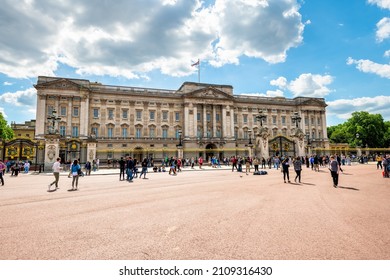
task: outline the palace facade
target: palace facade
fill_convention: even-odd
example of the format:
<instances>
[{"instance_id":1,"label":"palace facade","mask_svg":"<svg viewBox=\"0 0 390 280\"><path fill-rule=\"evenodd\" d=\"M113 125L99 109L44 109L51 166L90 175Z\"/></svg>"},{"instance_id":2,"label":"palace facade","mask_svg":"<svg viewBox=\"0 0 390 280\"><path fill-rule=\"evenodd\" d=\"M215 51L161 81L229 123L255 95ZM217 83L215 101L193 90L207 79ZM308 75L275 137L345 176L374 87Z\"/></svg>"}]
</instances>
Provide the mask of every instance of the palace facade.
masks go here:
<instances>
[{"instance_id":1,"label":"palace facade","mask_svg":"<svg viewBox=\"0 0 390 280\"><path fill-rule=\"evenodd\" d=\"M270 156L277 154L302 155L309 152L309 148L325 149L329 146L326 127L326 104L323 98L298 97L294 98L247 96L234 94L233 86L186 82L177 90L172 90L119 86L105 85L87 80L40 76L35 87L37 91L37 111L35 137L44 151L41 157L46 162L52 162L58 155L66 161L79 158L82 163L99 157L102 162L130 155L140 160L145 157L151 157L157 160L167 156L204 157L217 156L221 158L236 155L245 155ZM258 139L263 136L266 141L263 145ZM299 139L304 145L299 147ZM300 121L293 118L299 116Z\"/></svg>"}]
</instances>

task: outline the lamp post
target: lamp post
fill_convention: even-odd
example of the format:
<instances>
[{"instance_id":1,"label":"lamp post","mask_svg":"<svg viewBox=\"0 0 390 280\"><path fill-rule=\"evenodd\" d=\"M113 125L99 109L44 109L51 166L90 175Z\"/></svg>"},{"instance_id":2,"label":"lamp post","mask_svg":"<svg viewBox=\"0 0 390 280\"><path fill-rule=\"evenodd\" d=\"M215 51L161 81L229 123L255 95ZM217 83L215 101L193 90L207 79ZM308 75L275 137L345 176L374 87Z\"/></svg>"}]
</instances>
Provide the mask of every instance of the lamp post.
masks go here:
<instances>
[{"instance_id":1,"label":"lamp post","mask_svg":"<svg viewBox=\"0 0 390 280\"><path fill-rule=\"evenodd\" d=\"M292 119L292 123L295 123L297 129L299 126L299 124L301 120L301 117L300 117L298 112L294 112L294 115L290 118Z\"/></svg>"},{"instance_id":2,"label":"lamp post","mask_svg":"<svg viewBox=\"0 0 390 280\"><path fill-rule=\"evenodd\" d=\"M360 142L359 136L360 137L359 133L357 133L355 134L356 138L356 142L357 156L361 157L362 154L361 151L359 144ZM362 160L361 163L363 163Z\"/></svg>"},{"instance_id":3,"label":"lamp post","mask_svg":"<svg viewBox=\"0 0 390 280\"><path fill-rule=\"evenodd\" d=\"M263 122L264 120L265 122L267 117L263 112L263 110L259 110L259 115L255 116L256 119L260 121L260 124L262 128Z\"/></svg>"},{"instance_id":4,"label":"lamp post","mask_svg":"<svg viewBox=\"0 0 390 280\"><path fill-rule=\"evenodd\" d=\"M183 156L183 152L182 137L182 132L180 129L178 132L179 140L179 144L176 145L176 146L178 150L178 158L182 158Z\"/></svg>"},{"instance_id":5,"label":"lamp post","mask_svg":"<svg viewBox=\"0 0 390 280\"><path fill-rule=\"evenodd\" d=\"M251 159L252 155L252 149L253 145L251 139L252 134L252 130L249 129L248 132L249 141L248 145L249 151L249 156Z\"/></svg>"},{"instance_id":6,"label":"lamp post","mask_svg":"<svg viewBox=\"0 0 390 280\"><path fill-rule=\"evenodd\" d=\"M309 155L310 154L310 150L309 150L311 143L310 134L308 133L306 134L307 144L307 154Z\"/></svg>"}]
</instances>

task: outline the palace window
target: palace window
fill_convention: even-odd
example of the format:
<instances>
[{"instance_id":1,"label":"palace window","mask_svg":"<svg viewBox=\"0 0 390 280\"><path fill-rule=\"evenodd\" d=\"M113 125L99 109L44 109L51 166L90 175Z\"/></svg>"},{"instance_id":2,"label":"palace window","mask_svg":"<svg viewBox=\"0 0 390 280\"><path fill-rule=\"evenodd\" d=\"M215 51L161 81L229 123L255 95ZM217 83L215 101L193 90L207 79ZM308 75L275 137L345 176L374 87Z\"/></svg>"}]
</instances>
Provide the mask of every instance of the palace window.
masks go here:
<instances>
[{"instance_id":1,"label":"palace window","mask_svg":"<svg viewBox=\"0 0 390 280\"><path fill-rule=\"evenodd\" d=\"M155 119L155 111L149 111L149 115L150 121L154 121Z\"/></svg>"},{"instance_id":2,"label":"palace window","mask_svg":"<svg viewBox=\"0 0 390 280\"><path fill-rule=\"evenodd\" d=\"M73 126L72 129L72 137L78 137L79 135L79 127L77 126Z\"/></svg>"},{"instance_id":3,"label":"palace window","mask_svg":"<svg viewBox=\"0 0 390 280\"><path fill-rule=\"evenodd\" d=\"M114 120L114 109L109 109L108 112L108 119L112 120L113 118Z\"/></svg>"},{"instance_id":4,"label":"palace window","mask_svg":"<svg viewBox=\"0 0 390 280\"><path fill-rule=\"evenodd\" d=\"M111 127L110 126L107 130L107 134L108 138L112 138L113 136L113 128Z\"/></svg>"},{"instance_id":5,"label":"palace window","mask_svg":"<svg viewBox=\"0 0 390 280\"><path fill-rule=\"evenodd\" d=\"M123 119L127 119L128 117L128 109L123 109L122 112L122 117Z\"/></svg>"},{"instance_id":6,"label":"palace window","mask_svg":"<svg viewBox=\"0 0 390 280\"><path fill-rule=\"evenodd\" d=\"M94 137L98 137L98 128L96 127L92 127L92 134L96 136Z\"/></svg>"},{"instance_id":7,"label":"palace window","mask_svg":"<svg viewBox=\"0 0 390 280\"><path fill-rule=\"evenodd\" d=\"M79 107L73 107L73 115L74 117L78 117L79 115Z\"/></svg>"},{"instance_id":8,"label":"palace window","mask_svg":"<svg viewBox=\"0 0 390 280\"><path fill-rule=\"evenodd\" d=\"M180 121L180 113L179 112L175 112L175 121L178 122Z\"/></svg>"},{"instance_id":9,"label":"palace window","mask_svg":"<svg viewBox=\"0 0 390 280\"><path fill-rule=\"evenodd\" d=\"M163 111L162 113L163 121L168 121L168 111Z\"/></svg>"},{"instance_id":10,"label":"palace window","mask_svg":"<svg viewBox=\"0 0 390 280\"><path fill-rule=\"evenodd\" d=\"M168 129L167 128L163 128L162 131L162 137L163 139L167 139L168 137Z\"/></svg>"},{"instance_id":11,"label":"palace window","mask_svg":"<svg viewBox=\"0 0 390 280\"><path fill-rule=\"evenodd\" d=\"M209 112L208 114L207 112L206 117L207 122L210 122L211 120L211 116Z\"/></svg>"},{"instance_id":12,"label":"palace window","mask_svg":"<svg viewBox=\"0 0 390 280\"><path fill-rule=\"evenodd\" d=\"M197 129L197 136L198 138L202 138L202 131L201 127L198 126Z\"/></svg>"},{"instance_id":13,"label":"palace window","mask_svg":"<svg viewBox=\"0 0 390 280\"><path fill-rule=\"evenodd\" d=\"M244 114L246 115L243 115L243 122L245 125L248 121L248 115Z\"/></svg>"},{"instance_id":14,"label":"palace window","mask_svg":"<svg viewBox=\"0 0 390 280\"><path fill-rule=\"evenodd\" d=\"M200 122L201 120L201 113L198 112L197 115L197 121Z\"/></svg>"},{"instance_id":15,"label":"palace window","mask_svg":"<svg viewBox=\"0 0 390 280\"><path fill-rule=\"evenodd\" d=\"M54 110L54 107L51 105L49 105L48 108L48 115L51 116Z\"/></svg>"},{"instance_id":16,"label":"palace window","mask_svg":"<svg viewBox=\"0 0 390 280\"><path fill-rule=\"evenodd\" d=\"M136 136L135 134L136 138L141 138L142 134L141 132L141 128L139 127L137 127L136 130Z\"/></svg>"},{"instance_id":17,"label":"palace window","mask_svg":"<svg viewBox=\"0 0 390 280\"><path fill-rule=\"evenodd\" d=\"M136 119L137 121L141 121L142 119L142 110L137 110L136 113Z\"/></svg>"},{"instance_id":18,"label":"palace window","mask_svg":"<svg viewBox=\"0 0 390 280\"><path fill-rule=\"evenodd\" d=\"M277 120L276 116L272 116L272 122L275 126L277 124Z\"/></svg>"},{"instance_id":19,"label":"palace window","mask_svg":"<svg viewBox=\"0 0 390 280\"><path fill-rule=\"evenodd\" d=\"M99 118L99 109L95 108L93 110L93 118Z\"/></svg>"},{"instance_id":20,"label":"palace window","mask_svg":"<svg viewBox=\"0 0 390 280\"><path fill-rule=\"evenodd\" d=\"M60 115L62 116L66 116L66 115L67 109L66 111L67 108L63 106L61 106L60 109Z\"/></svg>"},{"instance_id":21,"label":"palace window","mask_svg":"<svg viewBox=\"0 0 390 280\"><path fill-rule=\"evenodd\" d=\"M61 136L66 136L66 126L62 126L64 125L60 126L60 128L59 132Z\"/></svg>"},{"instance_id":22,"label":"palace window","mask_svg":"<svg viewBox=\"0 0 390 280\"><path fill-rule=\"evenodd\" d=\"M238 120L238 118L237 114L234 114L234 124L237 124Z\"/></svg>"},{"instance_id":23,"label":"palace window","mask_svg":"<svg viewBox=\"0 0 390 280\"><path fill-rule=\"evenodd\" d=\"M220 138L221 136L221 129L219 128L217 128L216 135L216 137Z\"/></svg>"},{"instance_id":24,"label":"palace window","mask_svg":"<svg viewBox=\"0 0 390 280\"><path fill-rule=\"evenodd\" d=\"M216 115L216 122L220 122L220 115L218 112Z\"/></svg>"},{"instance_id":25,"label":"palace window","mask_svg":"<svg viewBox=\"0 0 390 280\"><path fill-rule=\"evenodd\" d=\"M282 125L286 125L286 116L282 116L281 118L282 122Z\"/></svg>"},{"instance_id":26,"label":"palace window","mask_svg":"<svg viewBox=\"0 0 390 280\"><path fill-rule=\"evenodd\" d=\"M127 127L122 127L122 137L127 138L128 136L128 131Z\"/></svg>"},{"instance_id":27,"label":"palace window","mask_svg":"<svg viewBox=\"0 0 390 280\"><path fill-rule=\"evenodd\" d=\"M149 137L151 138L155 138L155 128L154 127L150 127L149 130Z\"/></svg>"}]
</instances>

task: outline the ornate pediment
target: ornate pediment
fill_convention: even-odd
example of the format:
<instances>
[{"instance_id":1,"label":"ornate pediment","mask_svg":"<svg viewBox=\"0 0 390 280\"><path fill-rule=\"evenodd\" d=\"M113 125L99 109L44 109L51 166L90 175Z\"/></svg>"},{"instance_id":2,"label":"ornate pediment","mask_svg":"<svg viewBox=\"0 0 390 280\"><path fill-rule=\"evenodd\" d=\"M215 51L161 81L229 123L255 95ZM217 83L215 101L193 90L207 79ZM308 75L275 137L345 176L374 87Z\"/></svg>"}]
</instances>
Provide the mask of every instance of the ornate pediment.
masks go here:
<instances>
[{"instance_id":1,"label":"ornate pediment","mask_svg":"<svg viewBox=\"0 0 390 280\"><path fill-rule=\"evenodd\" d=\"M192 98L211 99L233 99L233 97L229 94L222 91L214 88L212 87L206 87L208 88L204 88L196 90L195 91L184 94L184 97L187 98Z\"/></svg>"},{"instance_id":2,"label":"ornate pediment","mask_svg":"<svg viewBox=\"0 0 390 280\"><path fill-rule=\"evenodd\" d=\"M61 79L52 80L52 81L38 83L35 87L38 89L47 89L66 90L79 90L83 88L87 90L88 86L79 84L68 79L61 78Z\"/></svg>"},{"instance_id":3,"label":"ornate pediment","mask_svg":"<svg viewBox=\"0 0 390 280\"><path fill-rule=\"evenodd\" d=\"M318 99L312 98L314 99L309 99L302 102L300 105L307 106L326 107L327 105L324 101L323 99Z\"/></svg>"}]
</instances>

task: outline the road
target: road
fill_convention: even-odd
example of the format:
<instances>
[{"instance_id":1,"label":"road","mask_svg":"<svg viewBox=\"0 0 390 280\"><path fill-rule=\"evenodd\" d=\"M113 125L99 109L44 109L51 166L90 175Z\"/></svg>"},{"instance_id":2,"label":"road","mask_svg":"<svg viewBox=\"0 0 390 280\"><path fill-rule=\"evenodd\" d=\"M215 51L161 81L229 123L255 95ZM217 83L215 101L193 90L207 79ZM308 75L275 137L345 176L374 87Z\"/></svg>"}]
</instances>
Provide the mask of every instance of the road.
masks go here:
<instances>
[{"instance_id":1,"label":"road","mask_svg":"<svg viewBox=\"0 0 390 280\"><path fill-rule=\"evenodd\" d=\"M79 179L79 191L68 192L71 182L64 173L60 178L60 189L54 192L47 192L47 185L55 178L50 174L20 174L17 178L5 174L6 185L0 188L0 259L5 260L54 260L58 259L89 260L192 260L221 260L263 259L274 260L338 260L342 259L365 260L390 259L390 179L384 179L374 164L346 166L340 176L340 188L333 188L328 168L321 168L320 173L304 168L302 174L302 184L294 183L294 172L290 172L293 183L285 183L279 170L268 170L269 175L257 176L223 170L208 169L200 171L185 170L176 176L171 176L166 173L148 173L148 179L134 179L134 183L119 180L118 170L101 170L91 176Z\"/></svg>"}]
</instances>

